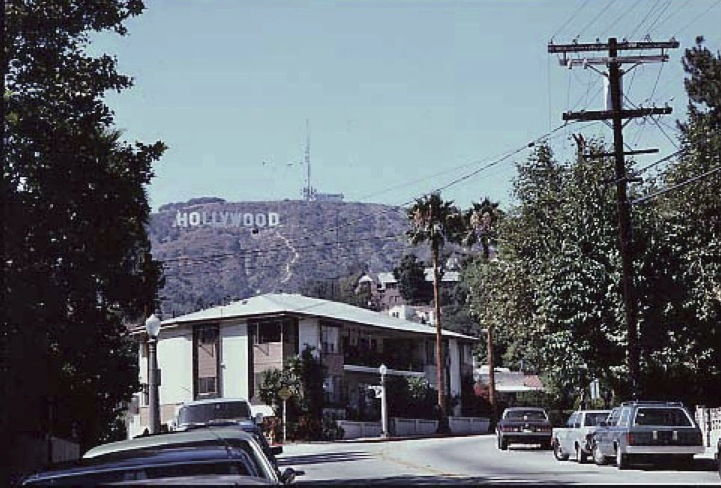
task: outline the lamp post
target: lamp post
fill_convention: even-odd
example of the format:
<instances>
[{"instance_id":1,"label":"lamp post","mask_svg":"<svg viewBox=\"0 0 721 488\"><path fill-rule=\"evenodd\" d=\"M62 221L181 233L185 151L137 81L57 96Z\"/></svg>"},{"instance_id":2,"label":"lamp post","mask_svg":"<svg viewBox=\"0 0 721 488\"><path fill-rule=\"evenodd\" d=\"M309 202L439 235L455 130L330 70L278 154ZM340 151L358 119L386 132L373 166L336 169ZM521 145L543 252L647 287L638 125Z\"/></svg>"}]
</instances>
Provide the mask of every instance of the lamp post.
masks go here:
<instances>
[{"instance_id":1,"label":"lamp post","mask_svg":"<svg viewBox=\"0 0 721 488\"><path fill-rule=\"evenodd\" d=\"M157 339L160 329L161 321L154 313L146 320L145 325L148 336L148 374L149 396L149 430L150 434L156 434L160 432L160 418L159 405L158 382L157 349Z\"/></svg>"},{"instance_id":2,"label":"lamp post","mask_svg":"<svg viewBox=\"0 0 721 488\"><path fill-rule=\"evenodd\" d=\"M381 438L388 438L388 428L387 407L386 384L386 375L388 370L385 364L381 364L379 368L379 372L381 377L381 423L382 429Z\"/></svg>"}]
</instances>

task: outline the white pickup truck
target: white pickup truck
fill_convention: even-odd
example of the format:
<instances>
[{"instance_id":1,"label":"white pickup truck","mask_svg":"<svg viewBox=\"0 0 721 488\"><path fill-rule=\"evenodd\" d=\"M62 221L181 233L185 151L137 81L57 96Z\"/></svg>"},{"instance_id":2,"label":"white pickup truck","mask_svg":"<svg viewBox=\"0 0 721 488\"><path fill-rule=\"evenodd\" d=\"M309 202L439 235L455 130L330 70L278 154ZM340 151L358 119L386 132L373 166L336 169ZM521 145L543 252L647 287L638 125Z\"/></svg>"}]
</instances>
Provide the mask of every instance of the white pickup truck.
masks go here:
<instances>
[{"instance_id":1,"label":"white pickup truck","mask_svg":"<svg viewBox=\"0 0 721 488\"><path fill-rule=\"evenodd\" d=\"M574 453L575 459L578 463L586 463L591 453L592 445L591 441L594 433L599 423L605 421L611 411L607 410L580 410L573 413L569 418L564 428L554 428L552 432L552 445L554 457L560 461L568 460L571 454Z\"/></svg>"}]
</instances>

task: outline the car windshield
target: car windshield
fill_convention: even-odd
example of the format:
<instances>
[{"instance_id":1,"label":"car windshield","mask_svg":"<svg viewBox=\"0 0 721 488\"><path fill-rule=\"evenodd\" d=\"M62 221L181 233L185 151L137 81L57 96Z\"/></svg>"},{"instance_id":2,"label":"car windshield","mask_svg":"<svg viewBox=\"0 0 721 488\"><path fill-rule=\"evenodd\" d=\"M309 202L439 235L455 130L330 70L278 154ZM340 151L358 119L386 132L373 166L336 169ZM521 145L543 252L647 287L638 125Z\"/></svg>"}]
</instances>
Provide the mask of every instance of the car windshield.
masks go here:
<instances>
[{"instance_id":1,"label":"car windshield","mask_svg":"<svg viewBox=\"0 0 721 488\"><path fill-rule=\"evenodd\" d=\"M547 417L544 411L536 410L511 410L506 412L504 418L511 420L547 420Z\"/></svg>"},{"instance_id":2,"label":"car windshield","mask_svg":"<svg viewBox=\"0 0 721 488\"><path fill-rule=\"evenodd\" d=\"M181 408L178 417L178 422L180 425L187 424L206 423L217 420L244 419L250 419L251 413L248 403L243 401L235 402L222 402L202 404L185 406Z\"/></svg>"},{"instance_id":3,"label":"car windshield","mask_svg":"<svg viewBox=\"0 0 721 488\"><path fill-rule=\"evenodd\" d=\"M639 408L636 415L634 425L641 425L666 426L683 426L685 427L692 426L690 419L684 410L679 408Z\"/></svg>"},{"instance_id":4,"label":"car windshield","mask_svg":"<svg viewBox=\"0 0 721 488\"><path fill-rule=\"evenodd\" d=\"M226 460L210 462L194 463L170 464L159 466L149 466L91 471L79 474L26 482L24 486L41 486L57 484L62 485L92 485L161 478L220 475L259 476L245 455L243 460Z\"/></svg>"},{"instance_id":5,"label":"car windshield","mask_svg":"<svg viewBox=\"0 0 721 488\"><path fill-rule=\"evenodd\" d=\"M601 412L599 413L587 413L584 422L584 426L598 426L600 422L605 421L608 416L608 412Z\"/></svg>"}]
</instances>

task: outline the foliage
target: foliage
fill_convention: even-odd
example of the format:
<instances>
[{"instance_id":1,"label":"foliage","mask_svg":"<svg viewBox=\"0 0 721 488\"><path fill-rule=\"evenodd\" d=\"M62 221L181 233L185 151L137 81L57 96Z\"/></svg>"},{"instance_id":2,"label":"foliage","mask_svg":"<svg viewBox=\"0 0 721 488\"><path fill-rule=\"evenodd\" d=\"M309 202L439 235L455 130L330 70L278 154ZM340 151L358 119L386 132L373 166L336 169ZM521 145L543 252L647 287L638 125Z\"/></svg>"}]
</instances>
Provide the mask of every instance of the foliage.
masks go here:
<instances>
[{"instance_id":1,"label":"foliage","mask_svg":"<svg viewBox=\"0 0 721 488\"><path fill-rule=\"evenodd\" d=\"M110 437L122 404L138 389L135 345L127 338L126 322L139 320L156 307L156 290L162 280L160 264L148 258L150 246L146 232L149 210L145 189L153 175L151 165L161 157L165 147L160 141L150 145L124 142L113 126L113 112L102 102L106 91L130 88L132 80L116 71L116 59L105 54L94 58L87 53L90 32L112 31L123 36L126 32L125 22L145 10L141 0L107 0L100 2L10 0L5 3L5 49L4 186L3 352L2 391L3 397L2 430L9 445L17 431L52 432L57 436L69 438L76 434L83 449Z\"/></svg>"},{"instance_id":2,"label":"foliage","mask_svg":"<svg viewBox=\"0 0 721 488\"><path fill-rule=\"evenodd\" d=\"M526 369L544 373L544 383L555 406L562 410L577 404L591 379L600 378L604 404L613 404L630 397L626 359L627 342L621 294L615 192L605 182L613 165L611 160L578 158L562 164L556 161L549 145L539 145L527 161L519 163L513 190L518 203L498 225L499 260L490 262L476 260L463 275L469 287L471 309L483 326L496 329L497 347L506 366L517 367L522 359ZM630 199L649 195L648 202L633 207L634 289L637 302L642 375L639 397L717 404L721 395L716 387L721 377L721 275L721 174L711 174L683 187L674 186L718 167L721 150L721 95L717 89L721 71L721 55L709 52L700 41L684 57L690 103L687 120L680 124L682 149L679 159L640 186L631 188ZM590 153L605 153L602 141L589 141Z\"/></svg>"},{"instance_id":3,"label":"foliage","mask_svg":"<svg viewBox=\"0 0 721 488\"><path fill-rule=\"evenodd\" d=\"M482 250L482 255L485 260L490 260L491 246L496 246L498 235L497 230L499 222L503 217L503 213L499 207L499 202L493 202L486 196L482 201L473 203L471 208L467 210L465 214L466 226L466 234L463 240L464 244L470 246L476 243L480 243Z\"/></svg>"},{"instance_id":4,"label":"foliage","mask_svg":"<svg viewBox=\"0 0 721 488\"><path fill-rule=\"evenodd\" d=\"M432 285L426 281L424 264L417 260L416 256L412 254L405 254L396 268L393 269L393 274L397 281L400 293L406 302L413 305L422 304L426 304L432 301L433 297L433 292Z\"/></svg>"},{"instance_id":5,"label":"foliage","mask_svg":"<svg viewBox=\"0 0 721 488\"><path fill-rule=\"evenodd\" d=\"M438 419L437 395L437 391L431 387L425 378L397 376L390 376L386 378L386 389L388 413L389 417L413 418L426 419Z\"/></svg>"},{"instance_id":6,"label":"foliage","mask_svg":"<svg viewBox=\"0 0 721 488\"><path fill-rule=\"evenodd\" d=\"M323 427L321 422L324 400L323 382L325 375L325 368L313 352L314 348L307 346L298 356L289 359L282 370L271 369L264 372L262 382L259 388L259 396L264 403L272 407L276 416L282 417L282 401L277 394L281 388L286 387L293 393L286 403L288 410L287 415L289 423L295 420L295 438L312 439L321 439Z\"/></svg>"}]
</instances>

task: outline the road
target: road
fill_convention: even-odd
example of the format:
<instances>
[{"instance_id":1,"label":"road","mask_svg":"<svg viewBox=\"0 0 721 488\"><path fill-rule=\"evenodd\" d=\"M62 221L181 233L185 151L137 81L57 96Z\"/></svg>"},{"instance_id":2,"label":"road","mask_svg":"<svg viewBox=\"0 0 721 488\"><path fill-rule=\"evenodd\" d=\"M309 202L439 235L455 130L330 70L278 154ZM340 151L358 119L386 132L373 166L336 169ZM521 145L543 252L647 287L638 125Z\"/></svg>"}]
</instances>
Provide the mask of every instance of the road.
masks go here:
<instances>
[{"instance_id":1,"label":"road","mask_svg":"<svg viewBox=\"0 0 721 488\"><path fill-rule=\"evenodd\" d=\"M598 466L592 463L580 465L572 461L559 462L554 459L552 453L528 447L512 446L510 450L502 452L496 448L494 435L466 437L421 439L385 442L353 442L294 444L285 446L284 453L279 459L282 468L288 465L305 471L305 475L297 479L297 484L314 483L408 483L429 484L470 483L493 484L516 483L553 484L652 484L656 485L701 484L719 485L720 481L714 462L709 459L696 459L692 466L681 471L663 467L635 466L627 471L619 471L614 465Z\"/></svg>"}]
</instances>

